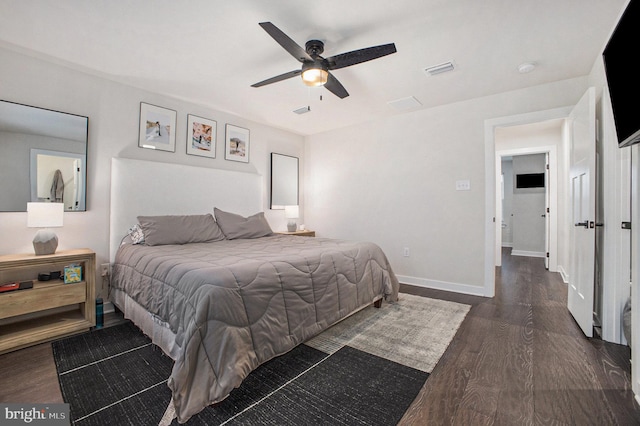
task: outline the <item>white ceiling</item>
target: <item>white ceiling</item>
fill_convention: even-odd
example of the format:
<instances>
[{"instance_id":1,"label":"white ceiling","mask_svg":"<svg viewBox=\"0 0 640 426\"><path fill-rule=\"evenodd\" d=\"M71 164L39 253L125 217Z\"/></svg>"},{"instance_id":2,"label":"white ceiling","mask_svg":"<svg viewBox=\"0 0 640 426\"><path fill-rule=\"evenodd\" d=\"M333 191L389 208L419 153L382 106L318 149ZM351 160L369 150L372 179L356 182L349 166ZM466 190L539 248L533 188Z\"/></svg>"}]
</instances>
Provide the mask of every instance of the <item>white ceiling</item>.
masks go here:
<instances>
[{"instance_id":1,"label":"white ceiling","mask_svg":"<svg viewBox=\"0 0 640 426\"><path fill-rule=\"evenodd\" d=\"M588 75L628 0L337 0L310 1L294 0L0 0L0 46L39 56L130 85L182 99L303 135L308 135L400 113L387 102L414 96L424 108L581 76ZM299 63L282 48L257 23L269 20L304 48L305 41L315 38L325 41L324 57L394 41L398 53L333 72L351 95L341 100L323 88L307 88L298 77L259 88L249 87L254 83L299 68ZM423 68L452 60L457 68L448 74L427 76ZM529 74L519 74L516 67L523 62L534 62L537 68ZM294 114L293 110L310 104L311 112L302 115Z\"/></svg>"}]
</instances>

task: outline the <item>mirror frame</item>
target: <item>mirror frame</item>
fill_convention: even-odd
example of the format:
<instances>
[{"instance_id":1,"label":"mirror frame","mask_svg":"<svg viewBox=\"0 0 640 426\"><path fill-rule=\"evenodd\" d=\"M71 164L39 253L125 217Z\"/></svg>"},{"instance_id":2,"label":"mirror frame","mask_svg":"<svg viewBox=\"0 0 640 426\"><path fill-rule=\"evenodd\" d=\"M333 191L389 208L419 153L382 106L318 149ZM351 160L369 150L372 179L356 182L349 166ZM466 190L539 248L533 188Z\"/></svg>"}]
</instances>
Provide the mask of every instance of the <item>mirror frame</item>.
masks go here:
<instances>
[{"instance_id":1,"label":"mirror frame","mask_svg":"<svg viewBox=\"0 0 640 426\"><path fill-rule=\"evenodd\" d=\"M283 210L286 205L299 205L299 158L297 157L271 152L271 175L270 208L273 210Z\"/></svg>"},{"instance_id":2,"label":"mirror frame","mask_svg":"<svg viewBox=\"0 0 640 426\"><path fill-rule=\"evenodd\" d=\"M13 180L19 180L13 189L5 187L0 192L0 197L10 197L13 201L0 206L0 212L27 212L27 202L39 201L32 198L32 192L31 150L57 151L64 157L65 153L76 154L83 157L82 163L84 166L80 177L82 189L81 204L75 209L64 210L65 212L78 211L86 211L88 191L87 181L89 117L5 100L0 100L0 133L7 137L0 139L0 158L5 156L1 153L10 151L3 151L3 144L24 141L26 157L18 162L11 163L10 157L6 155L8 168L3 170L5 178L13 176ZM15 145L13 147L22 151L21 146ZM78 146L72 146L71 141L77 142ZM17 135L15 140L11 136L11 132ZM79 144L84 144L83 149L79 149ZM24 200L24 207L18 207ZM65 118L70 119L65 126ZM15 154L21 159L21 154ZM11 171L12 167L16 175Z\"/></svg>"}]
</instances>

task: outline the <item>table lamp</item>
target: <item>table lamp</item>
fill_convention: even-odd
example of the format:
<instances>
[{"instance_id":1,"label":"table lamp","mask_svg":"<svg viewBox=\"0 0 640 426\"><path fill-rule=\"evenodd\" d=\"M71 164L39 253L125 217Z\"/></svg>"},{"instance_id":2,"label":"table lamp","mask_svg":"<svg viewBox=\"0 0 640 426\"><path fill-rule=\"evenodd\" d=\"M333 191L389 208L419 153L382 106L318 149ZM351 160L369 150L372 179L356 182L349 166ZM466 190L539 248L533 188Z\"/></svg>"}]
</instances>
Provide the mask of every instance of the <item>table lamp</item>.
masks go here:
<instances>
[{"instance_id":1,"label":"table lamp","mask_svg":"<svg viewBox=\"0 0 640 426\"><path fill-rule=\"evenodd\" d=\"M41 255L54 254L58 245L58 238L56 234L48 228L63 226L64 207L64 203L36 202L29 202L27 205L27 226L31 228L44 228L38 230L33 240L34 251L36 255Z\"/></svg>"},{"instance_id":2,"label":"table lamp","mask_svg":"<svg viewBox=\"0 0 640 426\"><path fill-rule=\"evenodd\" d=\"M299 205L289 205L285 207L285 216L289 221L287 227L288 232L295 232L297 229L297 224L295 220L299 217Z\"/></svg>"}]
</instances>

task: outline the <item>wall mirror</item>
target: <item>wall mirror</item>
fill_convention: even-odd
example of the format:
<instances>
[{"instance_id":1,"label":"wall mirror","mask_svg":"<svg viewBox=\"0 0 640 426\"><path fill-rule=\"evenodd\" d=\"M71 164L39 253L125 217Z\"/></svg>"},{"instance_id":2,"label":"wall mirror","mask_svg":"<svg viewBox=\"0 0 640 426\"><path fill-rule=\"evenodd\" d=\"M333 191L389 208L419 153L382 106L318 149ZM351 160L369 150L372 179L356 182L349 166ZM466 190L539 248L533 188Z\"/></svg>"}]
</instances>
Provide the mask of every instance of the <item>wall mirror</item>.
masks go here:
<instances>
[{"instance_id":1,"label":"wall mirror","mask_svg":"<svg viewBox=\"0 0 640 426\"><path fill-rule=\"evenodd\" d=\"M275 153L271 153L271 209L283 209L287 205L299 205L299 159L296 157Z\"/></svg>"},{"instance_id":2,"label":"wall mirror","mask_svg":"<svg viewBox=\"0 0 640 426\"><path fill-rule=\"evenodd\" d=\"M7 101L0 101L0 176L2 180L0 187L0 212L24 212L27 208L27 202L43 202L56 201L65 203L65 211L86 211L87 146L88 117L19 104Z\"/></svg>"}]
</instances>

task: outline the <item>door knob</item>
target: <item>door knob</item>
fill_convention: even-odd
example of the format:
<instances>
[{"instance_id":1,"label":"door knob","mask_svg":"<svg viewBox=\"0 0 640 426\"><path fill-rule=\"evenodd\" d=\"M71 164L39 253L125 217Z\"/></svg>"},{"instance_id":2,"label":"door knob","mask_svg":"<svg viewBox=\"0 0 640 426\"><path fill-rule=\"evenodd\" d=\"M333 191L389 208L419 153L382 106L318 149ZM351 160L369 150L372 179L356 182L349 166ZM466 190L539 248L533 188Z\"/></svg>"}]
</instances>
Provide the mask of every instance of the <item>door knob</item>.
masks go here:
<instances>
[{"instance_id":1,"label":"door knob","mask_svg":"<svg viewBox=\"0 0 640 426\"><path fill-rule=\"evenodd\" d=\"M579 227L583 227L588 228L589 226L588 220L584 222L579 222L574 224L574 226Z\"/></svg>"}]
</instances>

